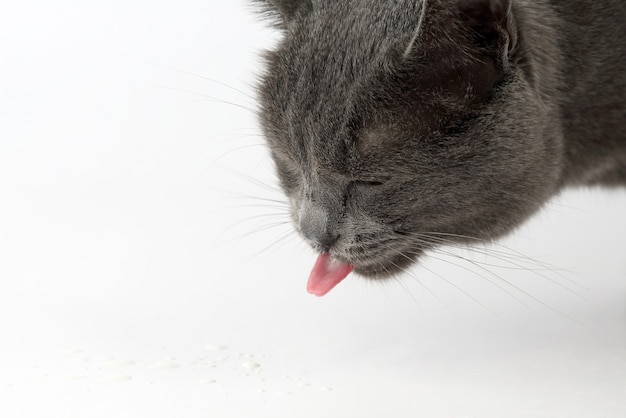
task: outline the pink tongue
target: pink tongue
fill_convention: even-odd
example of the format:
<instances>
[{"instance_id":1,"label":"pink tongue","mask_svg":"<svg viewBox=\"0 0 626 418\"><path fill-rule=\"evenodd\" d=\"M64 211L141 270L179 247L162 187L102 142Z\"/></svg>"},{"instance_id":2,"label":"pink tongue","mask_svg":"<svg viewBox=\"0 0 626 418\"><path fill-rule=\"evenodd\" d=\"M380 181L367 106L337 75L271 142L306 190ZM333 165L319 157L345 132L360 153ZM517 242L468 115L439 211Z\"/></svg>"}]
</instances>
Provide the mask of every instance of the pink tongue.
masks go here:
<instances>
[{"instance_id":1,"label":"pink tongue","mask_svg":"<svg viewBox=\"0 0 626 418\"><path fill-rule=\"evenodd\" d=\"M327 254L320 254L317 259L309 277L307 287L307 291L312 294L318 296L322 296L326 294L340 282L353 270L353 266L332 258Z\"/></svg>"}]
</instances>

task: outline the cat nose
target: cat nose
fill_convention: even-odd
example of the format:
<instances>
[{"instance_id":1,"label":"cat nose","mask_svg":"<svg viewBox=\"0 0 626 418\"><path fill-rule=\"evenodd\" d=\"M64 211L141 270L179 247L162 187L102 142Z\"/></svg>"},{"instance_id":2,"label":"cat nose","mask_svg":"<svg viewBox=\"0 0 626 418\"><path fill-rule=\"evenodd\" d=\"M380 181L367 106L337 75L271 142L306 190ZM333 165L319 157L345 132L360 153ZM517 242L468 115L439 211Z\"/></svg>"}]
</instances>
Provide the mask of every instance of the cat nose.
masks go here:
<instances>
[{"instance_id":1,"label":"cat nose","mask_svg":"<svg viewBox=\"0 0 626 418\"><path fill-rule=\"evenodd\" d=\"M339 236L338 232L334 230L333 225L327 214L323 209L309 205L307 205L301 209L299 223L300 231L305 238L312 243L321 247L322 251L327 252L337 240Z\"/></svg>"},{"instance_id":2,"label":"cat nose","mask_svg":"<svg viewBox=\"0 0 626 418\"><path fill-rule=\"evenodd\" d=\"M315 244L321 247L322 252L328 252L340 236L328 233L316 235L306 234L303 233L306 239Z\"/></svg>"}]
</instances>

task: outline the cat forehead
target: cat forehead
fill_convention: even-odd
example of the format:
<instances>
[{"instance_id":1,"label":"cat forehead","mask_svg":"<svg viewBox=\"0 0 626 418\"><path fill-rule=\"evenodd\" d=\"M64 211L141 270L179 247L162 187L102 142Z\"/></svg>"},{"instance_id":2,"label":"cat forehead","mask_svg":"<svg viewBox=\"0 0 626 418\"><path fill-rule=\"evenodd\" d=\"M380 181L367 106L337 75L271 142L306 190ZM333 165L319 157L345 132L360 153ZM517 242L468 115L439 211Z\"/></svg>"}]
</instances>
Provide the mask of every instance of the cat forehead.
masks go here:
<instances>
[{"instance_id":1,"label":"cat forehead","mask_svg":"<svg viewBox=\"0 0 626 418\"><path fill-rule=\"evenodd\" d=\"M451 11L426 1L404 0L373 1L369 0L313 0L310 10L294 18L281 44L269 57L273 64L271 73L278 81L276 85L281 85L289 90L280 92L281 99L290 94L306 97L323 96L324 100L336 100L338 95L349 102L353 97L362 97L363 90L373 87L372 83L380 83L381 75L385 82L392 81L385 75L397 73L401 68L415 70L415 62L450 62L464 59L463 40L454 35L455 29L449 28ZM436 66L423 66L420 71L437 71Z\"/></svg>"},{"instance_id":2,"label":"cat forehead","mask_svg":"<svg viewBox=\"0 0 626 418\"><path fill-rule=\"evenodd\" d=\"M466 97L467 75L459 71L455 63L459 56L459 42L436 36L444 29L439 18L449 12L437 8L424 22L425 31L415 46L415 55L406 60L404 54L418 27L422 3L418 1L393 0L382 2L344 0L340 1L313 1L313 9L299 18L287 32L281 46L268 56L270 66L262 87L262 101L266 125L270 127L270 141L296 161L315 160L317 165L333 167L340 163L342 172L346 168L345 159L360 161L365 153L376 159L389 152L393 153L405 146L407 130L415 132L414 138L419 138L438 126L439 120L433 117L433 101L445 108L457 106L456 99Z\"/></svg>"},{"instance_id":3,"label":"cat forehead","mask_svg":"<svg viewBox=\"0 0 626 418\"><path fill-rule=\"evenodd\" d=\"M387 49L410 35L417 27L421 10L421 1L399 0L389 0L385 1L375 0L318 0L312 2L312 8L294 28L303 30L312 44L320 48L329 47L338 52L348 52L356 56L372 57L378 51Z\"/></svg>"},{"instance_id":4,"label":"cat forehead","mask_svg":"<svg viewBox=\"0 0 626 418\"><path fill-rule=\"evenodd\" d=\"M403 30L402 23L411 22L413 17L418 15L423 2L420 0L345 0L340 1L334 0L313 0L311 9L307 15L314 20L322 20L331 25L344 26L348 25L351 29L355 29L356 25L364 24L369 25L370 29L380 28L393 22L395 27L401 31ZM371 25L377 25L373 28ZM328 18L332 15L332 19Z\"/></svg>"}]
</instances>

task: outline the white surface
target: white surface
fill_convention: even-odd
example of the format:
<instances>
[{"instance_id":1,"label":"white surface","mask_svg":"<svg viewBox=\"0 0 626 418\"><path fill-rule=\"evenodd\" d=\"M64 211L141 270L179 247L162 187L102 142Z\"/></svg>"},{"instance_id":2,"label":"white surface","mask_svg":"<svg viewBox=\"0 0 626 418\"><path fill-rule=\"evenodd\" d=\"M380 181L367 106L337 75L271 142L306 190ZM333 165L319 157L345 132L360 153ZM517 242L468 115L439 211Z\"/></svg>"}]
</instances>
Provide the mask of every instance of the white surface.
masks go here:
<instances>
[{"instance_id":1,"label":"white surface","mask_svg":"<svg viewBox=\"0 0 626 418\"><path fill-rule=\"evenodd\" d=\"M272 187L272 176L252 112L251 85L258 70L257 50L271 43L272 35L243 10L242 3L190 0L174 2L122 2L30 1L4 3L0 17L0 348L0 416L13 418L134 417L529 417L625 417L626 406L626 190L568 192L498 248L491 258L472 251L456 251L471 262L436 254L400 282L370 283L352 276L321 300L305 293L306 278L315 258L285 224L264 228L288 220L282 205L253 198L282 198ZM520 255L502 269L477 263L499 264L517 252L568 271L515 269L521 266L539 268ZM209 78L245 91L241 92L170 67ZM245 107L213 101L210 96Z\"/></svg>"}]
</instances>

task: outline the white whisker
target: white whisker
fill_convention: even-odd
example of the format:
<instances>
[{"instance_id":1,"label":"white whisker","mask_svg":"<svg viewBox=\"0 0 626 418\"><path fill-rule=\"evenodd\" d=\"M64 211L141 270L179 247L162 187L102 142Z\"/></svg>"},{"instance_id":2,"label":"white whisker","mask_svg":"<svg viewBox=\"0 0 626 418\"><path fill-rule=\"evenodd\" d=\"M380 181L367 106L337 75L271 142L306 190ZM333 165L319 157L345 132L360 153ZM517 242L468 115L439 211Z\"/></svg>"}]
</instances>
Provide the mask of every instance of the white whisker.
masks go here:
<instances>
[{"instance_id":1,"label":"white whisker","mask_svg":"<svg viewBox=\"0 0 626 418\"><path fill-rule=\"evenodd\" d=\"M569 274L573 274L573 272L563 269L557 267L530 257L518 251L504 245L492 242L491 245L495 245L504 249L509 252L500 251L493 249L485 248L481 249L468 245L464 245L442 238L433 237L430 235L435 235L456 236L453 234L426 232L421 235L438 242L439 240L439 244L450 245L450 246L466 248L470 251L477 252L510 264L516 268L532 272L562 287L584 299L586 297L559 282L541 273L543 271L548 271L558 276L564 280L584 291L589 291L589 289L562 273L563 271ZM483 241L478 238L456 235L465 240L475 240L479 242ZM527 263L541 268L528 267L520 263ZM510 266L495 266L493 267L507 268L511 269Z\"/></svg>"},{"instance_id":2,"label":"white whisker","mask_svg":"<svg viewBox=\"0 0 626 418\"><path fill-rule=\"evenodd\" d=\"M231 90L241 94L255 101L258 100L254 96L242 90L236 88L227 84L211 78L195 73L177 68L166 65L160 64L153 64L155 65L185 74L208 81L215 84L225 87Z\"/></svg>"},{"instance_id":3,"label":"white whisker","mask_svg":"<svg viewBox=\"0 0 626 418\"><path fill-rule=\"evenodd\" d=\"M182 92L202 97L209 101L213 102L220 103L236 107L248 111L254 115L258 114L256 110L250 107L226 100L220 99L216 97L186 89L170 87L159 87L163 89L175 91Z\"/></svg>"},{"instance_id":4,"label":"white whisker","mask_svg":"<svg viewBox=\"0 0 626 418\"><path fill-rule=\"evenodd\" d=\"M417 25L415 32L403 54L403 58L407 58L410 54L414 47L421 33L424 20L426 12L427 4L427 0L422 0L422 2L419 19Z\"/></svg>"}]
</instances>

